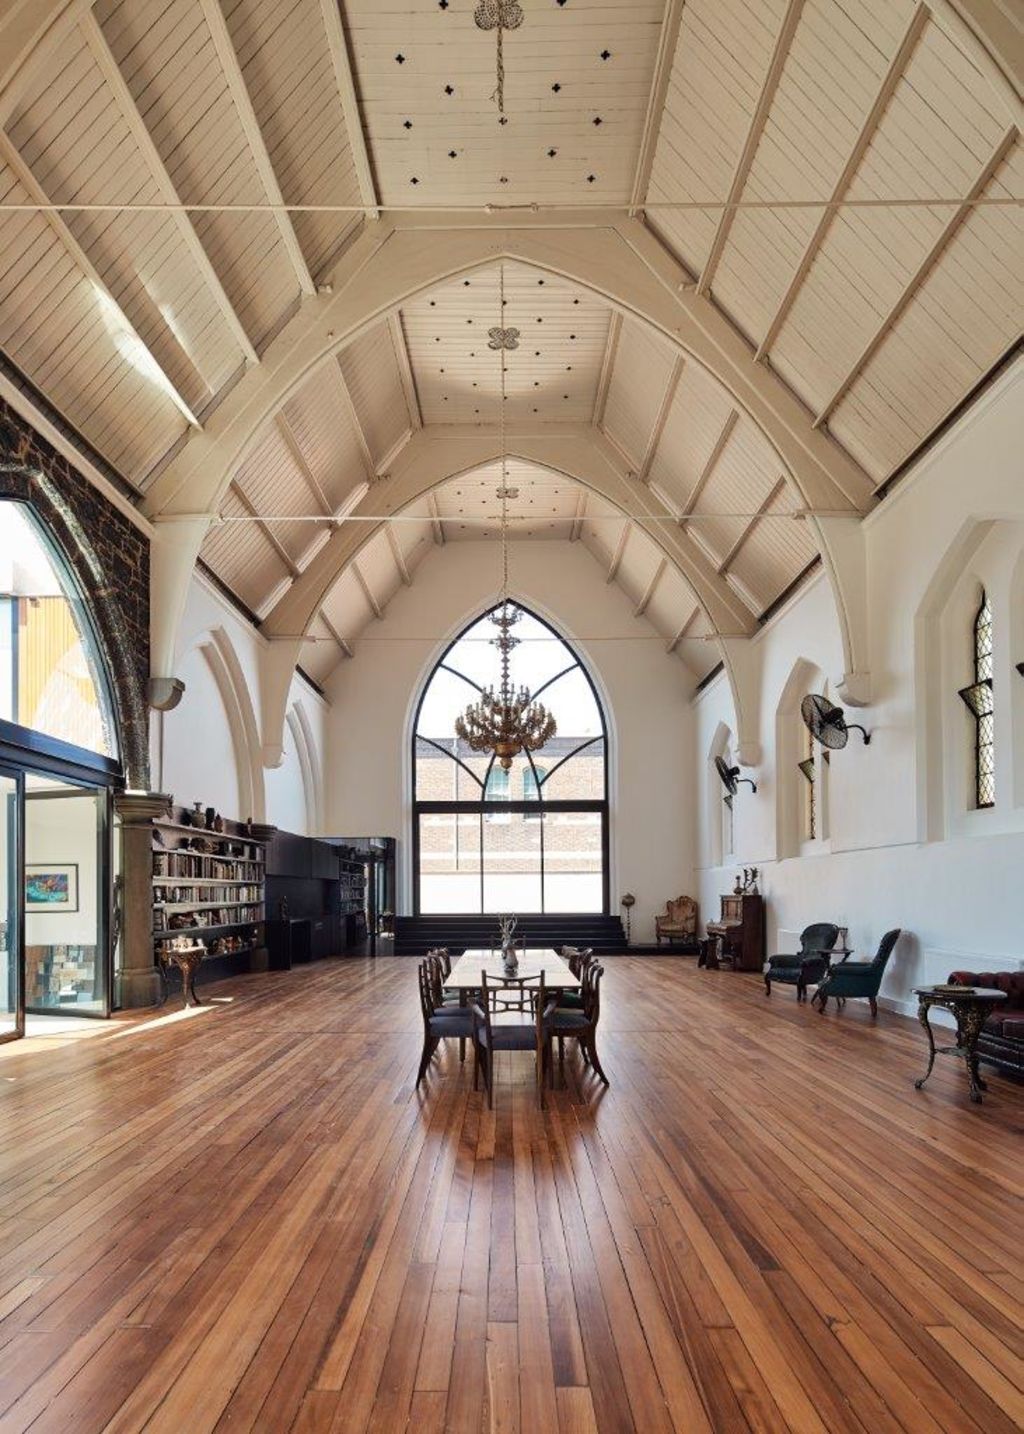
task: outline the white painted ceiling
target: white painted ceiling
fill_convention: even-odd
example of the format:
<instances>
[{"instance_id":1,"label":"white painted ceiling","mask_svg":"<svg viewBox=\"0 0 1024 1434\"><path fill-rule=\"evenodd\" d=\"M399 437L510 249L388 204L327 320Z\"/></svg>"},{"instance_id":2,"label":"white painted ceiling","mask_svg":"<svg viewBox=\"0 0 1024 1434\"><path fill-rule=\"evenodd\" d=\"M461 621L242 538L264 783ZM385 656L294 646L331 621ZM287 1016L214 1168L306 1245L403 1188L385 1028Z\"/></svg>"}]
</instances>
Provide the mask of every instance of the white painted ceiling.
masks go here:
<instances>
[{"instance_id":1,"label":"white painted ceiling","mask_svg":"<svg viewBox=\"0 0 1024 1434\"><path fill-rule=\"evenodd\" d=\"M332 272L370 204L446 211L490 204L637 205L645 222L821 425L880 486L1004 356L1024 328L1024 218L1024 177L1019 114L993 61L947 22L948 5L899 0L526 1L523 27L504 36L506 124L495 107L495 35L474 26L472 0L99 0L62 6L43 0L54 20L0 88L0 346L55 413L140 495ZM760 430L701 367L575 285L515 264L495 265L416 297L320 367L255 438L203 549L203 560L247 608L262 618L417 427L497 422L502 408L501 355L488 348L487 329L499 323L519 329L519 346L505 354L505 417L518 423L594 425L697 543L754 617L761 616L817 556L791 484ZM510 465L514 540L581 541L697 674L709 664L690 649L704 622L688 586L637 527L569 480L516 461ZM320 679L347 652L431 545L496 530L498 469L455 476L366 547L326 599L307 666Z\"/></svg>"}]
</instances>

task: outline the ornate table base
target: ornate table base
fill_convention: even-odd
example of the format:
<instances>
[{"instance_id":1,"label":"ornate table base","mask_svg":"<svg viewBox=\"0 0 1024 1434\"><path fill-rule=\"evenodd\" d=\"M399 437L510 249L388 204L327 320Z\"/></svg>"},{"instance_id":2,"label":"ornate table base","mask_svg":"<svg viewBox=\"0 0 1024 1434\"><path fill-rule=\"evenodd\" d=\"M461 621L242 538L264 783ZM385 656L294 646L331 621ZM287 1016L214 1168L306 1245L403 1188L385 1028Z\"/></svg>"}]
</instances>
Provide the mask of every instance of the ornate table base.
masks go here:
<instances>
[{"instance_id":1,"label":"ornate table base","mask_svg":"<svg viewBox=\"0 0 1024 1434\"><path fill-rule=\"evenodd\" d=\"M186 949L172 950L160 956L160 967L164 992L162 1004L165 1004L169 993L169 986L167 977L168 967L173 966L178 968L181 974L184 1005L203 1005L196 993L194 984L195 976L206 954L205 948L200 946Z\"/></svg>"},{"instance_id":2,"label":"ornate table base","mask_svg":"<svg viewBox=\"0 0 1024 1434\"><path fill-rule=\"evenodd\" d=\"M914 989L919 1001L918 1018L926 1033L929 1044L928 1066L925 1075L915 1081L915 1088L920 1090L931 1075L936 1054L948 1054L963 1059L968 1073L970 1098L973 1103L981 1103L983 1091L987 1090L987 1083L980 1077L976 1050L978 1039L987 1018L998 1001L1006 998L1003 992L976 987L935 986ZM933 1006L938 1006L951 1012L956 1022L956 1045L937 1046L928 1014Z\"/></svg>"}]
</instances>

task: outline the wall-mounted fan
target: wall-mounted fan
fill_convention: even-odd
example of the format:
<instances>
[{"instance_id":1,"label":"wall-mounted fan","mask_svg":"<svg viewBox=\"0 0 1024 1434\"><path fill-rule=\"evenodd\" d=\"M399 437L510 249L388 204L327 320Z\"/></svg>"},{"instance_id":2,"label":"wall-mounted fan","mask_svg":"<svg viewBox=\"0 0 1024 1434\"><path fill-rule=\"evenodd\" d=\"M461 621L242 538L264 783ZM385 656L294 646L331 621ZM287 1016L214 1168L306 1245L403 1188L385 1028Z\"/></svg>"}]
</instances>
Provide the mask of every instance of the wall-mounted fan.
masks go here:
<instances>
[{"instance_id":1,"label":"wall-mounted fan","mask_svg":"<svg viewBox=\"0 0 1024 1434\"><path fill-rule=\"evenodd\" d=\"M745 782L751 786L753 793L757 791L756 785L751 779L741 778L739 774L741 770L739 766L731 767L720 755L714 758L717 772L729 795L736 795L740 782Z\"/></svg>"},{"instance_id":2,"label":"wall-mounted fan","mask_svg":"<svg viewBox=\"0 0 1024 1434\"><path fill-rule=\"evenodd\" d=\"M862 725L846 723L843 709L832 704L820 694L811 693L803 698L800 709L802 718L816 740L826 749L839 750L846 747L850 730L860 730L865 745L870 744L870 734Z\"/></svg>"}]
</instances>

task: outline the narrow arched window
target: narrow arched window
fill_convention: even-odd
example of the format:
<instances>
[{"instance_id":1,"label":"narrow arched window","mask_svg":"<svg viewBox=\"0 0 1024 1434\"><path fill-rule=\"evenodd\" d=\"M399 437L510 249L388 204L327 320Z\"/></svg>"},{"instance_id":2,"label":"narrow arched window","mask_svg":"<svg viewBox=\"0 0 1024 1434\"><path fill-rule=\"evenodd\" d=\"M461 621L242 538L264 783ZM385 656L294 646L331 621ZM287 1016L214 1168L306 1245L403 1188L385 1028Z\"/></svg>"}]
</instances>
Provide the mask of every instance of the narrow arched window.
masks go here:
<instances>
[{"instance_id":1,"label":"narrow arched window","mask_svg":"<svg viewBox=\"0 0 1024 1434\"><path fill-rule=\"evenodd\" d=\"M808 728L802 727L802 739L804 747L804 758L797 764L806 782L803 792L803 801L802 824L804 840L813 841L817 839L819 821L817 791L817 757L813 737Z\"/></svg>"},{"instance_id":2,"label":"narrow arched window","mask_svg":"<svg viewBox=\"0 0 1024 1434\"><path fill-rule=\"evenodd\" d=\"M991 606L987 594L983 589L972 627L972 649L974 681L959 692L973 719L973 762L975 806L980 809L994 807L995 799L993 664L993 622Z\"/></svg>"}]
</instances>

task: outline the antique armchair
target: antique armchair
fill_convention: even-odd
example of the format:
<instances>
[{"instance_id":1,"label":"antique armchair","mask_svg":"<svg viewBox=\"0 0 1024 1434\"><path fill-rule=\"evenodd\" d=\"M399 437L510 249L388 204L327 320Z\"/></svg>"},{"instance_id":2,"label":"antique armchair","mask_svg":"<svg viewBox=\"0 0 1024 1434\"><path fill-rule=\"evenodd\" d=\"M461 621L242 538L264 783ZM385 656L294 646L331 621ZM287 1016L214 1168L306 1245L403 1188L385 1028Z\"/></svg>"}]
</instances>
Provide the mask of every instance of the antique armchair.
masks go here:
<instances>
[{"instance_id":1,"label":"antique armchair","mask_svg":"<svg viewBox=\"0 0 1024 1434\"><path fill-rule=\"evenodd\" d=\"M805 928L801 934L799 952L769 956L764 975L766 994L770 995L773 982L796 985L798 1002L806 999L807 986L819 983L829 964L830 956L838 938L838 926L828 923L816 923Z\"/></svg>"},{"instance_id":2,"label":"antique armchair","mask_svg":"<svg viewBox=\"0 0 1024 1434\"><path fill-rule=\"evenodd\" d=\"M831 965L819 984L812 1001L818 1001L820 1013L824 1011L830 997L835 997L841 1006L847 997L866 998L869 1002L872 1016L877 1016L877 997L886 967L901 933L899 928L884 933L875 956L870 962L852 962L845 958L837 964Z\"/></svg>"},{"instance_id":3,"label":"antique armchair","mask_svg":"<svg viewBox=\"0 0 1024 1434\"><path fill-rule=\"evenodd\" d=\"M665 912L656 916L656 939L659 947L663 938L667 938L671 945L678 940L695 947L697 926L698 909L696 901L688 896L682 895L666 902Z\"/></svg>"}]
</instances>

